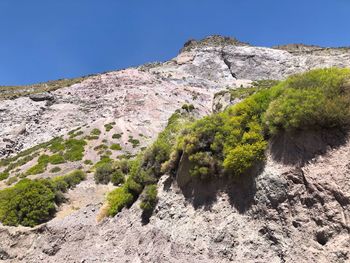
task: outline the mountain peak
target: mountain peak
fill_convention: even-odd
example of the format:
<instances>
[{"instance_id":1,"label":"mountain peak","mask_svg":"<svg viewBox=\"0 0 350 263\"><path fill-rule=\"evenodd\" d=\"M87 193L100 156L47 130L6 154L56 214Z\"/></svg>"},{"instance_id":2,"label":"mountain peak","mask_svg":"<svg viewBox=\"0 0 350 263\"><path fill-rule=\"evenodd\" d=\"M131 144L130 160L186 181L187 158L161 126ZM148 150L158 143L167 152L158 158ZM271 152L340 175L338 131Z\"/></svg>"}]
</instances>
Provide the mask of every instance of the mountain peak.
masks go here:
<instances>
[{"instance_id":1,"label":"mountain peak","mask_svg":"<svg viewBox=\"0 0 350 263\"><path fill-rule=\"evenodd\" d=\"M191 50L195 48L209 46L225 46L229 45L242 46L246 46L250 44L241 41L235 38L225 36L217 35L211 35L207 37L200 40L192 39L188 40L184 45L180 52L190 51Z\"/></svg>"}]
</instances>

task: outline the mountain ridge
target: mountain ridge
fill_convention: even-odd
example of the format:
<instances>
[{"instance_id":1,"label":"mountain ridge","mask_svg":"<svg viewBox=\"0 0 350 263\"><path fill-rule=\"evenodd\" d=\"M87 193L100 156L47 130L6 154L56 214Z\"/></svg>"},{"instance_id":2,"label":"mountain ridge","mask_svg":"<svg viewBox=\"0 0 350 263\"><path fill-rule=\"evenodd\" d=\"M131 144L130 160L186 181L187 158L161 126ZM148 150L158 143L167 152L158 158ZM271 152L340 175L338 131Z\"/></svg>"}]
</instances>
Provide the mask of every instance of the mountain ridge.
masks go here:
<instances>
[{"instance_id":1,"label":"mountain ridge","mask_svg":"<svg viewBox=\"0 0 350 263\"><path fill-rule=\"evenodd\" d=\"M142 221L141 200L137 200L129 209L124 209L114 217L103 218L104 204L107 193L119 186L95 184L93 172L94 167L86 162L97 163L108 158L117 159L125 156L132 157L154 142L158 134L166 127L174 113L191 113L197 119L211 114L213 108L221 111L226 107L213 107L217 103L235 104L239 101L225 95L227 90L245 89L262 80L272 84L291 75L317 68L330 67L350 67L350 49L332 49L293 45L286 48L292 51L261 47L253 47L238 41L213 36L201 41L191 42L173 60L95 75L67 87L61 87L48 93L36 94L0 101L0 161L60 135L65 140L77 138L86 139L87 143L82 160L60 164L61 172L51 173L52 164L46 164L44 173L29 175L29 179L57 177L76 169L86 169L87 179L65 194L69 201L60 207L55 218L34 228L0 226L0 259L10 262L208 262L345 262L349 261L349 206L350 202L349 165L350 146L348 137L338 145L328 143L339 139L337 133L316 134L309 131L284 134L271 141L266 150L266 163L256 171L258 175L231 181L221 178L210 184L204 182L184 187L169 174L161 175L158 182L158 202L148 223ZM18 173L24 173L39 160L39 154L52 154L47 149L39 149L28 163L18 167ZM312 157L299 163L289 161L305 153L311 153ZM17 170L12 169L8 178L17 177ZM2 180L0 189L7 189L8 185ZM224 99L214 95L223 90ZM0 173L6 168L0 166Z\"/></svg>"}]
</instances>

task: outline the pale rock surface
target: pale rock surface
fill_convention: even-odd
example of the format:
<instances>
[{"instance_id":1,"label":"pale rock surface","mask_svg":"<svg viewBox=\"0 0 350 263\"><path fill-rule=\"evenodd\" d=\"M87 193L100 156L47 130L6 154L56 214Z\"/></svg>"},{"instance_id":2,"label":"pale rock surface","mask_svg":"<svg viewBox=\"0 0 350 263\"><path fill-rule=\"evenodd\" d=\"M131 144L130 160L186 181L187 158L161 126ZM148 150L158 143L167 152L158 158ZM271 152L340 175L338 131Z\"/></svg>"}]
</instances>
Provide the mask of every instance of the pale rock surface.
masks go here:
<instances>
[{"instance_id":1,"label":"pale rock surface","mask_svg":"<svg viewBox=\"0 0 350 263\"><path fill-rule=\"evenodd\" d=\"M129 210L125 209L115 217L97 221L105 194L112 186L95 186L91 175L68 194L71 203L61 208L56 218L47 223L32 229L20 227L0 227L0 260L7 262L174 262L272 262L350 262L350 144L348 138L338 145L329 146L320 139L300 135L302 141L289 143L297 149L287 153L284 144L271 143L266 164L258 171L257 176L239 183L219 182L215 185L179 188L175 180L164 174L159 183L159 202L148 224L143 224L138 201ZM262 79L283 79L288 75L319 67L350 66L350 53L348 49L329 49L299 45L271 48L253 47L235 40L213 37L205 40L188 42L180 54L171 61L146 65L139 67L93 76L78 84L52 92L55 99L52 104L42 101L37 102L25 97L0 102L0 155L4 156L28 148L79 127L89 130L114 120L118 130L136 134L141 132L151 138L143 143L149 144L165 126L170 115L185 103L191 103L196 107L198 116L206 115L211 112L214 93L228 87L237 87ZM295 160L296 156L304 160Z\"/></svg>"}]
</instances>

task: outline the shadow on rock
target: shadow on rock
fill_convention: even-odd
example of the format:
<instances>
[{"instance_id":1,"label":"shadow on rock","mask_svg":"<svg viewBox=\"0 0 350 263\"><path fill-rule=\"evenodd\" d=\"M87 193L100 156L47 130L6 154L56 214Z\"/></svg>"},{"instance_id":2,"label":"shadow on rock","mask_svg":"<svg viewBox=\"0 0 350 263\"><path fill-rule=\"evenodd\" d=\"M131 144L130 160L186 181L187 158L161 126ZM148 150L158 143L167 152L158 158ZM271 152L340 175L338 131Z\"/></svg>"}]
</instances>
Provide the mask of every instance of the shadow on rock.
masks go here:
<instances>
[{"instance_id":1,"label":"shadow on rock","mask_svg":"<svg viewBox=\"0 0 350 263\"><path fill-rule=\"evenodd\" d=\"M288 132L284 132L272 138L270 144L270 151L273 159L278 162L288 165L297 165L301 166L317 156L324 154L331 148L336 148L346 143L346 139L349 132L347 131L336 129L316 130Z\"/></svg>"},{"instance_id":2,"label":"shadow on rock","mask_svg":"<svg viewBox=\"0 0 350 263\"><path fill-rule=\"evenodd\" d=\"M181 164L177 174L177 179L178 185L186 199L193 204L195 209L202 208L210 210L213 204L217 201L217 197L219 193L227 193L231 205L240 213L245 213L251 206L253 204L256 191L256 177L262 170L265 164L261 163L257 165L245 174L240 176L236 176L232 178L228 175L224 177L217 177L213 179L203 180L191 177L188 172L189 166L185 163ZM186 176L186 180L182 178Z\"/></svg>"}]
</instances>

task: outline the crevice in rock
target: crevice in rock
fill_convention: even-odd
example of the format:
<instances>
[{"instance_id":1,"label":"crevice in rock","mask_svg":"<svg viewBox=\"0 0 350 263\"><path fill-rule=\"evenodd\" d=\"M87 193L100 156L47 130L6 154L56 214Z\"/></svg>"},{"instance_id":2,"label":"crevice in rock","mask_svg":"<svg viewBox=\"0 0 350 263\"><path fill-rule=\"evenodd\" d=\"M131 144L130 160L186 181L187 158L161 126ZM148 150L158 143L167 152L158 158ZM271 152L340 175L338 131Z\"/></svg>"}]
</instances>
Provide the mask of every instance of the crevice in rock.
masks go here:
<instances>
[{"instance_id":1,"label":"crevice in rock","mask_svg":"<svg viewBox=\"0 0 350 263\"><path fill-rule=\"evenodd\" d=\"M235 74L232 70L232 65L226 57L226 56L223 50L221 52L221 59L222 59L224 63L227 67L231 75L234 79L238 79L237 78L236 72Z\"/></svg>"}]
</instances>

